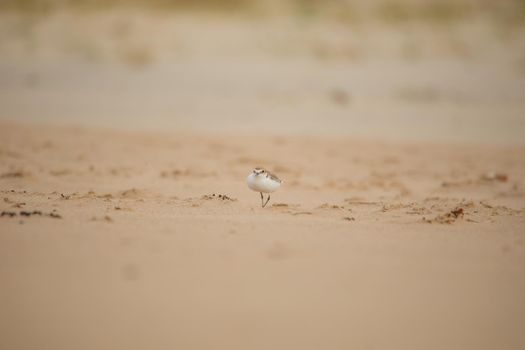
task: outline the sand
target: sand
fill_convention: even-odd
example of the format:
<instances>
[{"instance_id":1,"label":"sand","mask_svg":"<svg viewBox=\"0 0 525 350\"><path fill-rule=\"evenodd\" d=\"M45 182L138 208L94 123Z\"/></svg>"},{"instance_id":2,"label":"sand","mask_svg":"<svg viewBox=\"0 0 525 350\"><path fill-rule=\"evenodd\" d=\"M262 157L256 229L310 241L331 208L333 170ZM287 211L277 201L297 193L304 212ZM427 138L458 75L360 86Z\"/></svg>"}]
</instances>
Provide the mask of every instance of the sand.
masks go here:
<instances>
[{"instance_id":1,"label":"sand","mask_svg":"<svg viewBox=\"0 0 525 350\"><path fill-rule=\"evenodd\" d=\"M134 8L51 11L45 15L0 12L0 349L127 349L241 350L294 349L456 349L525 350L525 25L510 20L498 21L491 11L457 18L445 11L426 18L390 23L375 16L356 19L305 13L214 15ZM258 194L247 189L245 178L255 166L266 167L285 181L264 210Z\"/></svg>"},{"instance_id":2,"label":"sand","mask_svg":"<svg viewBox=\"0 0 525 350\"><path fill-rule=\"evenodd\" d=\"M400 349L518 349L524 347L525 298L525 204L523 148L515 146L458 146L423 143L392 144L351 139L222 134L130 132L101 129L2 122L0 130L0 211L0 285L2 344L7 349L211 349L317 349L321 348ZM261 209L259 195L247 189L245 178L253 166L264 166L278 174L285 182L266 208Z\"/></svg>"}]
</instances>

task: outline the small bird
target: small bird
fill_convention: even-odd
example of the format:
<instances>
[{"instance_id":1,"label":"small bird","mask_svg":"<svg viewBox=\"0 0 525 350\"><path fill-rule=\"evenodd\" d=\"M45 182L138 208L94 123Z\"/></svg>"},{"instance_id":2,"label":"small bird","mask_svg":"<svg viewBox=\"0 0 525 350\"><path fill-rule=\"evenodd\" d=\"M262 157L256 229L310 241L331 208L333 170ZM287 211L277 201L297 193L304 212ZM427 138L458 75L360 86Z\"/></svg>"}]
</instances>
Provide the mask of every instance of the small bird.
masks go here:
<instances>
[{"instance_id":1,"label":"small bird","mask_svg":"<svg viewBox=\"0 0 525 350\"><path fill-rule=\"evenodd\" d=\"M280 186L282 182L278 177L264 169L257 166L247 178L247 183L249 188L260 193L261 197L261 202L263 209L270 200L270 193L276 191ZM263 193L268 193L268 197L265 203Z\"/></svg>"}]
</instances>

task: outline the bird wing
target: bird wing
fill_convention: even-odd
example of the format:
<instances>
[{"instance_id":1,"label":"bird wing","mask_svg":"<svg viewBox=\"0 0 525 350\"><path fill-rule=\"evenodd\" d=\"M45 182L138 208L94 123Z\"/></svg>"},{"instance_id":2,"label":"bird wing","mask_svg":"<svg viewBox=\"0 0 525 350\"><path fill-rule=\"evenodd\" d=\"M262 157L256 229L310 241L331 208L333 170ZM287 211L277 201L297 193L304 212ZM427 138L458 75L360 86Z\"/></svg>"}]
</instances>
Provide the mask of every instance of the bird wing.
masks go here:
<instances>
[{"instance_id":1,"label":"bird wing","mask_svg":"<svg viewBox=\"0 0 525 350\"><path fill-rule=\"evenodd\" d=\"M277 176L267 171L266 172L268 177L271 179L280 183L282 182Z\"/></svg>"}]
</instances>

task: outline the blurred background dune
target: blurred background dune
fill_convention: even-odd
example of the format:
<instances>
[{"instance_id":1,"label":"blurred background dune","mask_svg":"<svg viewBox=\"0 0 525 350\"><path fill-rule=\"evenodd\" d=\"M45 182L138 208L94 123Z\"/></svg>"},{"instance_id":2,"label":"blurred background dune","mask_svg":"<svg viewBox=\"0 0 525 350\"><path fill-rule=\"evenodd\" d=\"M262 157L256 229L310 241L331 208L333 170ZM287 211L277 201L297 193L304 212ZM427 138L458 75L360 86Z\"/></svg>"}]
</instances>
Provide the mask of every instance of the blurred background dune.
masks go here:
<instances>
[{"instance_id":1,"label":"blurred background dune","mask_svg":"<svg viewBox=\"0 0 525 350\"><path fill-rule=\"evenodd\" d=\"M249 131L256 132L341 135L362 138L489 143L522 143L525 125L525 0L492 1L480 0L441 1L433 0L316 1L310 0L269 1L247 0L192 1L142 0L2 0L0 6L0 119L165 130Z\"/></svg>"}]
</instances>

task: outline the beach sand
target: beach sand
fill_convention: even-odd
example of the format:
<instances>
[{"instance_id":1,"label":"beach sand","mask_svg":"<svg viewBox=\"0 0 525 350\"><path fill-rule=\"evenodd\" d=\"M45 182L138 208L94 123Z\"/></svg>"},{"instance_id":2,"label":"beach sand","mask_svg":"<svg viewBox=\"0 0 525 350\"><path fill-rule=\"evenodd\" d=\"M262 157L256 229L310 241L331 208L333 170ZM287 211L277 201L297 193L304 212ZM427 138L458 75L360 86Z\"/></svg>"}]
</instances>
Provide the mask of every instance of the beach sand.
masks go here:
<instances>
[{"instance_id":1,"label":"beach sand","mask_svg":"<svg viewBox=\"0 0 525 350\"><path fill-rule=\"evenodd\" d=\"M113 349L117 348L250 349L388 348L465 349L521 348L525 343L523 328L525 320L525 182L524 149L516 146L449 146L420 143L393 144L330 138L113 131L104 129L2 123L0 130L1 169L0 266L2 313L0 320L3 347L11 349ZM255 165L274 170L284 181L282 188L273 195L268 207L261 209L259 194L248 190L244 179Z\"/></svg>"},{"instance_id":2,"label":"beach sand","mask_svg":"<svg viewBox=\"0 0 525 350\"><path fill-rule=\"evenodd\" d=\"M382 14L354 18L313 12L315 2L305 2L298 13L199 15L164 9L120 8L57 10L43 14L0 12L0 349L191 349L238 350L275 349L476 349L525 350L525 26L490 7L471 15L445 6L435 14L424 7L383 8ZM268 168L284 181L264 210L258 193L248 190L245 177L257 166Z\"/></svg>"}]
</instances>

